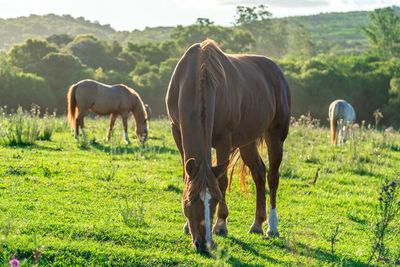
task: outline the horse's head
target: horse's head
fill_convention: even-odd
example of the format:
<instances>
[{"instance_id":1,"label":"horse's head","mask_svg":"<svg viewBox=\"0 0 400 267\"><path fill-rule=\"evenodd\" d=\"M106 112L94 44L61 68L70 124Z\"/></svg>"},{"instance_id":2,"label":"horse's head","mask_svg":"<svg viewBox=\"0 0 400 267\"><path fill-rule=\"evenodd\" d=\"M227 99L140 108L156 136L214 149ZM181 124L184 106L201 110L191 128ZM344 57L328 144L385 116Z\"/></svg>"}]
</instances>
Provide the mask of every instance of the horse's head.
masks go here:
<instances>
[{"instance_id":1,"label":"horse's head","mask_svg":"<svg viewBox=\"0 0 400 267\"><path fill-rule=\"evenodd\" d=\"M143 143L147 140L148 134L148 123L147 118L145 118L141 121L137 121L136 124L136 135L140 141L142 143Z\"/></svg>"},{"instance_id":2,"label":"horse's head","mask_svg":"<svg viewBox=\"0 0 400 267\"><path fill-rule=\"evenodd\" d=\"M191 158L185 162L185 189L183 195L183 211L188 220L188 224L192 239L193 245L198 252L205 252L215 247L212 238L211 230L216 207L222 196L218 184L218 180L226 171L228 163L212 167L205 163L198 163L195 159Z\"/></svg>"}]
</instances>

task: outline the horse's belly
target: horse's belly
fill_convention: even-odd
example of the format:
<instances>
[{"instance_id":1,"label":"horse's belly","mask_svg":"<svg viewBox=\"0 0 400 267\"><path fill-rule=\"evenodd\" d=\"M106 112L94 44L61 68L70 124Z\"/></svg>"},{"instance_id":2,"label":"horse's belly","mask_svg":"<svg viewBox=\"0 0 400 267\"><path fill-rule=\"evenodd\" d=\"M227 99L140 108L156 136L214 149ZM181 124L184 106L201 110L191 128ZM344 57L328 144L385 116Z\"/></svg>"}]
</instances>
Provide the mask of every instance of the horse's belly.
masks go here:
<instances>
[{"instance_id":1,"label":"horse's belly","mask_svg":"<svg viewBox=\"0 0 400 267\"><path fill-rule=\"evenodd\" d=\"M102 115L106 115L112 113L118 113L118 111L113 105L105 104L107 103L102 103L102 101L98 102L97 102L90 107L91 110L95 113Z\"/></svg>"}]
</instances>

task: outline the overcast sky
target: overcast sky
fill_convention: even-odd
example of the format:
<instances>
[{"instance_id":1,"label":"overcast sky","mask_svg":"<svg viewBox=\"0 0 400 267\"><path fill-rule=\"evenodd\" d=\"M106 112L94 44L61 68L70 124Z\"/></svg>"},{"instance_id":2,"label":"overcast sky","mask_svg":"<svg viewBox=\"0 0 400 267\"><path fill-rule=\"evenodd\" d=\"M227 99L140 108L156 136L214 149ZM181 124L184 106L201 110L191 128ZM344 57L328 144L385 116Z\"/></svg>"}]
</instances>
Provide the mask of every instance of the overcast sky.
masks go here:
<instances>
[{"instance_id":1,"label":"overcast sky","mask_svg":"<svg viewBox=\"0 0 400 267\"><path fill-rule=\"evenodd\" d=\"M32 14L42 15L50 13L60 15L69 14L75 17L82 16L91 21L97 21L102 24L110 24L115 30L125 30L144 29L145 27L187 25L194 23L198 17L204 17L210 19L219 25L231 25L235 15L236 6L240 5L251 6L266 5L274 17L316 14L323 12L341 12L357 10L372 10L377 8L395 5L400 5L400 0L264 0L150 0L57 0L0 0L0 18L14 18L20 16L28 16Z\"/></svg>"}]
</instances>

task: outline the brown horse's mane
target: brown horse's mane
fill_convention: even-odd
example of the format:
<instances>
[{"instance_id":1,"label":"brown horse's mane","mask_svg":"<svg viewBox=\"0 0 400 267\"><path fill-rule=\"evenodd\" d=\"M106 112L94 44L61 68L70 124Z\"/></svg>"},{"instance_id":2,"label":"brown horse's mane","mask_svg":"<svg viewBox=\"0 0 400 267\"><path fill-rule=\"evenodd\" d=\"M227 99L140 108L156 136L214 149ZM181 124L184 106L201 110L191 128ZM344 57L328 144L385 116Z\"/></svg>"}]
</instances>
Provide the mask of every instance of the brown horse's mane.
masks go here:
<instances>
[{"instance_id":1,"label":"brown horse's mane","mask_svg":"<svg viewBox=\"0 0 400 267\"><path fill-rule=\"evenodd\" d=\"M138 93L133 89L124 84L113 85L115 86L120 86L124 88L130 93L131 93L138 102L140 105L140 107L139 107L142 113L144 113L145 120L147 120L147 113L145 107L145 105L142 100Z\"/></svg>"},{"instance_id":2,"label":"brown horse's mane","mask_svg":"<svg viewBox=\"0 0 400 267\"><path fill-rule=\"evenodd\" d=\"M201 102L197 104L201 107L201 120L203 129L204 137L208 139L206 126L207 120L207 87L213 88L216 90L224 90L227 86L227 80L224 68L222 64L221 60L226 57L224 53L213 40L207 39L200 44L199 68L197 90L198 98ZM186 196L189 201L198 195L207 188L212 196L218 199L222 196L217 183L209 178L209 176L205 173L207 170L203 171L200 171L195 175L199 177L194 177L188 182ZM204 162L200 162L199 168L203 168Z\"/></svg>"}]
</instances>

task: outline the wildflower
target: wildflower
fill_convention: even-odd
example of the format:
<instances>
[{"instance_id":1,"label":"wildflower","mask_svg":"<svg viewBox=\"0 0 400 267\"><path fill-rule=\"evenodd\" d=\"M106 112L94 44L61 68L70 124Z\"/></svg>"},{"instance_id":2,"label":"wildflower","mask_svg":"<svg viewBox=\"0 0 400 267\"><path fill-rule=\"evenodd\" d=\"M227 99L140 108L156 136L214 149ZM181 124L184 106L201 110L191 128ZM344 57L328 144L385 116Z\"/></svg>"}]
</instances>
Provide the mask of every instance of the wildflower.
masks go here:
<instances>
[{"instance_id":1,"label":"wildflower","mask_svg":"<svg viewBox=\"0 0 400 267\"><path fill-rule=\"evenodd\" d=\"M18 267L20 263L17 259L13 258L13 259L9 261L10 266L14 267Z\"/></svg>"}]
</instances>

